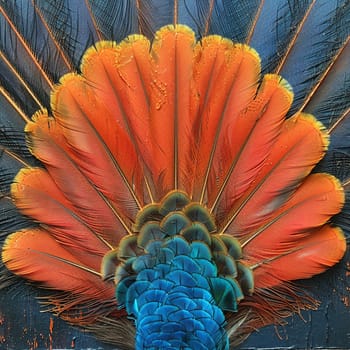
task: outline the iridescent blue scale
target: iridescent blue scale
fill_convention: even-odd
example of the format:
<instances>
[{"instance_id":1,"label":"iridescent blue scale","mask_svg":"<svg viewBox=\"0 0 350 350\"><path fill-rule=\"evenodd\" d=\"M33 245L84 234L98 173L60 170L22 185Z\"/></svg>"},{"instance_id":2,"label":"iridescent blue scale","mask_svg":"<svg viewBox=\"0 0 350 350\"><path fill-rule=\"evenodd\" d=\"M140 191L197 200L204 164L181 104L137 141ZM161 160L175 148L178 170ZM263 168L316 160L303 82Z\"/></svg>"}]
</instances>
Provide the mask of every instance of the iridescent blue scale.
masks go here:
<instances>
[{"instance_id":1,"label":"iridescent blue scale","mask_svg":"<svg viewBox=\"0 0 350 350\"><path fill-rule=\"evenodd\" d=\"M237 311L238 302L245 297L239 283L242 275L248 277L244 292L253 290L253 281L250 270L239 262L241 251L239 243L233 238L221 233L217 233L214 221L206 208L197 203L192 203L184 193L177 191L172 191L158 204L153 204L141 210L134 225L135 233L122 241L117 255L121 262L116 269L115 280L117 285L116 296L120 308L125 307L129 316L135 320L136 328L136 348L141 349L211 349L227 350L230 345L225 328L226 323L223 311Z\"/></svg>"}]
</instances>

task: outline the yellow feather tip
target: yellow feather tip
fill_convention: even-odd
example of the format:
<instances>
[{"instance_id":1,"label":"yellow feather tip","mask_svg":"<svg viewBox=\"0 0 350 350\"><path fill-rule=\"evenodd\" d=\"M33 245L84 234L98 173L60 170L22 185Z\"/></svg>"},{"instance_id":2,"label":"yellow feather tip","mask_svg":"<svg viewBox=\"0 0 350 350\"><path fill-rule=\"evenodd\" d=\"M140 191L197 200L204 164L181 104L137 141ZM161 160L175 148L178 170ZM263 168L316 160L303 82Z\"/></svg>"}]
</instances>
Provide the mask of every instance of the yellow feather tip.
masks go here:
<instances>
[{"instance_id":1,"label":"yellow feather tip","mask_svg":"<svg viewBox=\"0 0 350 350\"><path fill-rule=\"evenodd\" d=\"M58 95L61 90L62 89L73 81L85 81L83 77L81 75L74 72L71 72L64 75L60 78L59 83L54 86L53 90L51 90L50 101L51 109L56 112L56 107Z\"/></svg>"},{"instance_id":2,"label":"yellow feather tip","mask_svg":"<svg viewBox=\"0 0 350 350\"><path fill-rule=\"evenodd\" d=\"M41 121L42 120L48 120L49 118L48 112L47 109L41 109L43 110L39 110L32 115L31 121L26 124L24 131L27 133L32 131L36 123Z\"/></svg>"},{"instance_id":3,"label":"yellow feather tip","mask_svg":"<svg viewBox=\"0 0 350 350\"><path fill-rule=\"evenodd\" d=\"M179 34L184 34L193 37L195 37L195 34L193 30L189 27L185 25L179 24L175 24L177 25L167 25L160 28L155 34L155 40L168 34L176 33Z\"/></svg>"},{"instance_id":4,"label":"yellow feather tip","mask_svg":"<svg viewBox=\"0 0 350 350\"><path fill-rule=\"evenodd\" d=\"M10 187L11 197L15 200L17 196L19 188L25 177L34 172L38 170L40 168L22 168L17 174L14 179Z\"/></svg>"},{"instance_id":5,"label":"yellow feather tip","mask_svg":"<svg viewBox=\"0 0 350 350\"><path fill-rule=\"evenodd\" d=\"M233 43L231 40L218 35L208 35L210 36L203 37L198 43L202 46L207 46L216 45L225 46L228 48L232 48L234 44Z\"/></svg>"},{"instance_id":6,"label":"yellow feather tip","mask_svg":"<svg viewBox=\"0 0 350 350\"><path fill-rule=\"evenodd\" d=\"M263 78L262 84L273 84L279 87L279 89L283 91L286 99L287 99L291 104L294 98L294 94L292 86L284 78L277 74L265 74Z\"/></svg>"},{"instance_id":7,"label":"yellow feather tip","mask_svg":"<svg viewBox=\"0 0 350 350\"><path fill-rule=\"evenodd\" d=\"M132 44L140 42L147 43L149 46L149 40L144 35L136 34L131 34L133 35L129 35L128 37L121 41L118 47L122 47L126 45Z\"/></svg>"},{"instance_id":8,"label":"yellow feather tip","mask_svg":"<svg viewBox=\"0 0 350 350\"><path fill-rule=\"evenodd\" d=\"M340 227L334 227L334 230L337 237L341 246L342 253L339 257L339 262L345 254L347 249L347 246L346 237L343 231Z\"/></svg>"},{"instance_id":9,"label":"yellow feather tip","mask_svg":"<svg viewBox=\"0 0 350 350\"><path fill-rule=\"evenodd\" d=\"M330 143L330 137L328 132L326 128L323 124L323 123L318 120L311 114L303 113L298 114L298 119L303 120L307 122L313 126L316 130L318 130L322 139L323 146L325 151L327 150Z\"/></svg>"}]
</instances>

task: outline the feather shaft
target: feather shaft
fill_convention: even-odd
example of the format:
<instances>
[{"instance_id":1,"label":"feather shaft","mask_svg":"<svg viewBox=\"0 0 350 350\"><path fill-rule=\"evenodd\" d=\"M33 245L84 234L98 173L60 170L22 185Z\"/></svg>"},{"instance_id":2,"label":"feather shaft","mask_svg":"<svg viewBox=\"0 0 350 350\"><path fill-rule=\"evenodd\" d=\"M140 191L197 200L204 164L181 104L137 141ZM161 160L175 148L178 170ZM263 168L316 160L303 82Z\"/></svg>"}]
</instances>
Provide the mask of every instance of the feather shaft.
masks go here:
<instances>
[{"instance_id":1,"label":"feather shaft","mask_svg":"<svg viewBox=\"0 0 350 350\"><path fill-rule=\"evenodd\" d=\"M312 10L316 2L316 0L312 0L312 1L309 5L305 13L305 14L299 23L297 28L294 33L294 34L287 47L287 49L277 67L275 71L276 75L280 73L288 58L288 57L294 46L300 33L301 33L302 29Z\"/></svg>"},{"instance_id":2,"label":"feather shaft","mask_svg":"<svg viewBox=\"0 0 350 350\"><path fill-rule=\"evenodd\" d=\"M239 200L232 211L232 213L224 227L225 232L233 223L233 226L229 229L239 236L240 232L244 232L257 225L285 202L323 156L328 145L329 141L328 136L322 124L309 115L300 114L288 119L284 123L280 136L277 140L257 177L253 182L251 187L247 194Z\"/></svg>"},{"instance_id":3,"label":"feather shaft","mask_svg":"<svg viewBox=\"0 0 350 350\"><path fill-rule=\"evenodd\" d=\"M54 87L53 81L50 79L48 75L42 67L40 63L31 49L24 39L23 37L17 29L15 25L8 15L7 15L2 6L0 6L0 13L2 14L9 25L24 48L42 76L45 80L51 89Z\"/></svg>"},{"instance_id":4,"label":"feather shaft","mask_svg":"<svg viewBox=\"0 0 350 350\"><path fill-rule=\"evenodd\" d=\"M18 114L25 122L29 122L30 120L28 116L26 114L14 100L11 96L5 89L3 86L0 86L0 92L11 106L15 109Z\"/></svg>"},{"instance_id":5,"label":"feather shaft","mask_svg":"<svg viewBox=\"0 0 350 350\"><path fill-rule=\"evenodd\" d=\"M71 292L75 294L81 294L87 297L97 300L101 297L101 303L105 300L113 299L114 293L114 289L112 285L105 284L100 278L90 271L82 269L80 261L76 259L64 249L46 232L40 229L31 229L33 230L20 231L9 236L5 244L2 254L2 258L9 269L33 281L40 282L47 288ZM73 264L67 264L68 261ZM51 254L55 251L55 255Z\"/></svg>"},{"instance_id":6,"label":"feather shaft","mask_svg":"<svg viewBox=\"0 0 350 350\"><path fill-rule=\"evenodd\" d=\"M34 9L38 15L47 32L55 46L64 63L66 67L69 71L73 71L74 69L71 62L70 61L62 48L60 44L57 40L53 32L49 26L47 22L43 16L42 12L39 8L35 3L35 0L30 0L32 1L32 5ZM45 107L39 107L42 109Z\"/></svg>"},{"instance_id":7,"label":"feather shaft","mask_svg":"<svg viewBox=\"0 0 350 350\"><path fill-rule=\"evenodd\" d=\"M265 0L260 0L260 2L255 14L254 19L251 25L245 42L248 46L249 45L252 39L254 32L256 28L257 23L260 18L261 13L264 6Z\"/></svg>"},{"instance_id":8,"label":"feather shaft","mask_svg":"<svg viewBox=\"0 0 350 350\"><path fill-rule=\"evenodd\" d=\"M308 93L302 104L299 109L298 112L303 112L306 107L311 100L314 95L324 81L328 74L331 70L334 65L343 52L350 41L350 34L338 50L329 63L327 67L323 72L313 87Z\"/></svg>"},{"instance_id":9,"label":"feather shaft","mask_svg":"<svg viewBox=\"0 0 350 350\"><path fill-rule=\"evenodd\" d=\"M53 118L49 118L47 114L37 113L33 118L33 122L26 125L27 141L28 145L32 153L46 165L46 168L58 187L67 199L68 197L75 211L89 226L95 230L99 238L107 242L110 249L118 244L124 232L120 216L116 216L109 206L113 206L94 185L84 174L72 160L69 156L69 151L67 147L60 127Z\"/></svg>"},{"instance_id":10,"label":"feather shaft","mask_svg":"<svg viewBox=\"0 0 350 350\"><path fill-rule=\"evenodd\" d=\"M30 95L33 99L40 109L44 109L43 105L42 104L39 100L39 99L35 94L33 90L22 77L11 62L10 62L1 50L0 51L0 58L5 62L8 67L10 71L12 71L15 76L21 84Z\"/></svg>"},{"instance_id":11,"label":"feather shaft","mask_svg":"<svg viewBox=\"0 0 350 350\"><path fill-rule=\"evenodd\" d=\"M346 243L344 235L341 229L326 225L321 230L311 233L303 239L302 239L289 251L269 259L262 260L254 266L254 280L258 288L269 288L280 284L284 281L288 281L312 277L314 275L322 272L339 261L343 256L346 249ZM292 270L290 266L294 267Z\"/></svg>"},{"instance_id":12,"label":"feather shaft","mask_svg":"<svg viewBox=\"0 0 350 350\"><path fill-rule=\"evenodd\" d=\"M150 113L150 119L151 135L154 146L153 150L155 169L152 169L154 179L159 183L159 191L158 196L162 196L174 188L188 190L189 183L187 179L191 178L191 160L189 156L192 152L191 127L192 118L190 114L191 76L193 53L193 47L195 42L194 33L186 27L178 25L165 27L158 32L152 46L151 56L152 70L152 81Z\"/></svg>"}]
</instances>

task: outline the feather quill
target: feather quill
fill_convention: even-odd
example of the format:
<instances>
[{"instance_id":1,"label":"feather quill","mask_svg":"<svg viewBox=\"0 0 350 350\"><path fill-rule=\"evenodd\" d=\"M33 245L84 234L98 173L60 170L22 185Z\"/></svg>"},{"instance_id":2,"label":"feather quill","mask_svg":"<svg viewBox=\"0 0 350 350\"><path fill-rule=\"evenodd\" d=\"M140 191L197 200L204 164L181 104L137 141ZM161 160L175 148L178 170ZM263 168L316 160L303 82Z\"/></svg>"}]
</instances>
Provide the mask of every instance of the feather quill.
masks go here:
<instances>
[{"instance_id":1,"label":"feather quill","mask_svg":"<svg viewBox=\"0 0 350 350\"><path fill-rule=\"evenodd\" d=\"M128 139L116 123L111 124L111 117L108 119L108 113L98 101L91 90L88 84L82 77L73 74L64 76L61 80L61 85L57 87L52 96L52 108L54 112L54 116L61 127L68 144L71 156L81 169L103 194L113 202L119 205L118 209L125 212L123 214L130 218L136 215L136 210L141 207L139 200L133 188L134 174L138 169L137 156ZM134 180L137 187L137 174ZM117 134L118 138L113 136Z\"/></svg>"},{"instance_id":2,"label":"feather quill","mask_svg":"<svg viewBox=\"0 0 350 350\"><path fill-rule=\"evenodd\" d=\"M45 230L39 229L29 230L19 231L11 236L11 239L7 240L2 252L2 260L14 271L18 274L34 282L39 282L48 289L67 292L71 294L70 303L70 308L77 306L83 307L84 304L92 310L86 318L82 315L79 317L71 318L68 320L83 324L87 319L89 323L96 321L98 318L111 314L111 306L115 304L114 295L114 288L112 284L107 284L100 279L99 274L84 267L79 260L78 260L67 251L49 234ZM50 301L55 304L54 297ZM59 299L56 303L59 309ZM93 304L98 301L98 306ZM63 307L60 312L64 311Z\"/></svg>"},{"instance_id":3,"label":"feather quill","mask_svg":"<svg viewBox=\"0 0 350 350\"><path fill-rule=\"evenodd\" d=\"M46 112L40 112L33 116L33 121L26 125L26 131L28 147L35 156L42 161L51 177L55 182L57 188L69 202L70 206L74 211L86 224L100 235L101 239L106 240L106 247L110 248L117 245L121 237L125 234L124 223L118 215L112 210L111 205L106 199L89 180L73 161L69 156L69 150L66 144L60 127L54 119L49 117ZM66 173L70 174L67 180ZM88 236L86 240L88 243Z\"/></svg>"},{"instance_id":4,"label":"feather quill","mask_svg":"<svg viewBox=\"0 0 350 350\"><path fill-rule=\"evenodd\" d=\"M152 45L151 58L152 64L150 118L151 137L153 146L152 151L155 167L153 177L157 179L158 199L172 189L189 190L189 181L193 178L192 167L192 119L190 112L191 86L191 78L193 59L193 49L195 42L194 34L186 27L178 25L174 27L165 27L158 32Z\"/></svg>"},{"instance_id":5,"label":"feather quill","mask_svg":"<svg viewBox=\"0 0 350 350\"><path fill-rule=\"evenodd\" d=\"M302 279L309 278L319 273L324 271L326 267L332 266L342 258L346 249L346 241L341 229L325 225L322 229L312 232L304 238L295 243L294 247L283 254L277 255L270 259L261 260L253 266L255 282L257 287L267 288L275 286L280 284L284 281L292 281L298 279Z\"/></svg>"},{"instance_id":6,"label":"feather quill","mask_svg":"<svg viewBox=\"0 0 350 350\"><path fill-rule=\"evenodd\" d=\"M43 225L52 235L86 263L99 270L100 261L101 257L108 251L108 246L103 240L99 238L98 234L90 227L75 213L72 204L67 200L46 171L39 168L27 169L23 168L17 176L15 181L12 186L11 194L15 204L24 213Z\"/></svg>"},{"instance_id":7,"label":"feather quill","mask_svg":"<svg viewBox=\"0 0 350 350\"><path fill-rule=\"evenodd\" d=\"M233 209L232 213L224 227L224 231L229 230L232 234L240 236L244 233L255 227L275 210L285 203L307 175L308 175L317 163L324 155L329 142L327 134L323 126L310 115L300 114L288 119L284 122L280 136L274 145L260 172L245 195L237 203Z\"/></svg>"},{"instance_id":8,"label":"feather quill","mask_svg":"<svg viewBox=\"0 0 350 350\"><path fill-rule=\"evenodd\" d=\"M235 202L249 187L266 160L275 141L279 136L286 113L291 105L293 96L287 83L279 77L274 75L266 75L254 99L247 108L238 114L236 119L231 117L230 120L231 126L224 129L226 132L231 129L231 135L221 137L221 152L225 154L222 158L218 155L216 156L226 168L225 176L221 184L217 179L220 185L218 193L214 201L209 204L213 210L220 198L223 204L219 210L217 217L220 218L227 215ZM225 140L230 146L228 151L224 144ZM217 168L214 165L213 172Z\"/></svg>"},{"instance_id":9,"label":"feather quill","mask_svg":"<svg viewBox=\"0 0 350 350\"><path fill-rule=\"evenodd\" d=\"M319 227L327 223L331 216L338 214L344 204L344 193L339 181L335 178L327 174L312 174L302 184L291 197L287 203L274 213L273 217L265 222L255 231L248 234L242 245L244 249L244 254L252 265L263 258L267 259L277 255L282 254L292 249L298 241L311 234L310 231L314 228Z\"/></svg>"}]
</instances>

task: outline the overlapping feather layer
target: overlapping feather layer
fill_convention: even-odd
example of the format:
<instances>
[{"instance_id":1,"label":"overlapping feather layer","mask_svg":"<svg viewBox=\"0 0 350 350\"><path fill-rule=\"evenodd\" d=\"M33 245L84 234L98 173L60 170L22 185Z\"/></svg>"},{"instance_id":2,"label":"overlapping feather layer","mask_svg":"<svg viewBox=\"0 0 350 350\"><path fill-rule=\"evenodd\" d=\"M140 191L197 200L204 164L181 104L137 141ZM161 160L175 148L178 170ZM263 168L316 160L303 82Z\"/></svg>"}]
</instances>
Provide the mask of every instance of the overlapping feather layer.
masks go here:
<instances>
[{"instance_id":1,"label":"overlapping feather layer","mask_svg":"<svg viewBox=\"0 0 350 350\"><path fill-rule=\"evenodd\" d=\"M101 281L99 268L103 255L116 247L124 236L130 234L137 214L145 205L156 202L172 190L184 191L194 201L206 207L214 219L219 233L229 234L239 239L243 249L242 259L254 272L256 293L242 305L243 315L234 316L255 327L277 320L285 309L295 310L305 305L285 282L315 275L338 262L344 254L346 245L341 230L328 224L329 219L341 210L344 202L343 190L337 179L327 174L311 174L312 169L323 157L328 145L327 131L314 117L300 112L286 120L286 114L292 103L293 94L287 82L277 75L260 76L260 62L258 54L248 46L234 43L219 36L207 36L197 43L193 32L184 25L164 27L157 32L152 43L141 35L130 36L118 45L112 42L100 42L86 52L82 61L81 74L72 73L63 76L51 95L52 115L41 109L26 126L27 143L33 155L43 163L44 168L28 168L21 170L12 186L12 195L19 210L39 223L39 227L16 232L8 237L1 256L9 270L46 288L65 292L65 296L53 295L50 300L56 312L65 315L72 322L91 324L99 319L121 317L124 313L115 311L114 288L113 283ZM272 311L263 303L268 290L289 293L287 298L276 299L276 309ZM81 307L85 310L81 315L71 315ZM235 334L240 335L239 327Z\"/></svg>"}]
</instances>

